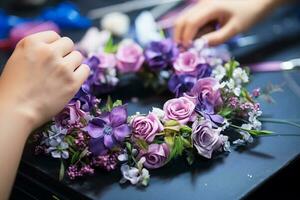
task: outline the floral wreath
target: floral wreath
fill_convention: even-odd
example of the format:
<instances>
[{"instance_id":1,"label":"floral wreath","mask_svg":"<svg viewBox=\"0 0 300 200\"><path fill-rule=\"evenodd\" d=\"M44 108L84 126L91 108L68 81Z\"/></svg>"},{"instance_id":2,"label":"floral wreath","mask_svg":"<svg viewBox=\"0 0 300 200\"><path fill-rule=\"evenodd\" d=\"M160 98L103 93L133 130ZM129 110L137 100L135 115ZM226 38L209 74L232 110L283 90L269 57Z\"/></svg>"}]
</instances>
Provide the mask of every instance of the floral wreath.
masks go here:
<instances>
[{"instance_id":1,"label":"floral wreath","mask_svg":"<svg viewBox=\"0 0 300 200\"><path fill-rule=\"evenodd\" d=\"M93 174L98 167L110 172L120 166L122 176L121 183L129 181L131 184L147 186L150 179L149 170L162 167L177 157L184 156L189 164L193 163L197 155L210 159L214 155L221 152L230 152L231 145L246 145L253 142L253 137L272 133L271 131L261 130L262 123L258 119L262 114L257 98L261 96L266 96L267 92L263 93L258 89L249 92L245 87L249 80L249 71L245 68L240 67L239 63L230 59L229 54L224 51L207 47L202 40L196 41L190 48L186 49L178 46L170 39L150 42L144 49L138 44L131 40L125 40L115 45L107 34L102 33L101 39L95 44L87 42L87 36L78 44L78 48L87 56L85 62L91 67L91 74L80 90L70 102L53 120L37 131L34 135L34 149L36 154L43 153L61 160L61 164L59 176L61 180L65 173L70 179ZM167 86L176 97L165 102L163 108L154 108L148 113L128 116L126 105L119 100L114 102L109 98L104 106L94 94L109 93L118 84L120 76L126 73L135 73L141 75L147 84L154 87ZM232 138L228 132L237 132L238 138Z\"/></svg>"}]
</instances>

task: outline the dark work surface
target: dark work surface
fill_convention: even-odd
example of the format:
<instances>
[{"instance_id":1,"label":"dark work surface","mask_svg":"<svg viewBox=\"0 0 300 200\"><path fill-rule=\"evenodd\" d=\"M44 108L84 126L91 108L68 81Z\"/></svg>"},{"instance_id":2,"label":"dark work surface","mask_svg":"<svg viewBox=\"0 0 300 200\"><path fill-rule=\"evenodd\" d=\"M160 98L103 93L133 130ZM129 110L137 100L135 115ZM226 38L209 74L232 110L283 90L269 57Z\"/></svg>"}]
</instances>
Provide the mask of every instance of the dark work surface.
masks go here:
<instances>
[{"instance_id":1,"label":"dark work surface","mask_svg":"<svg viewBox=\"0 0 300 200\"><path fill-rule=\"evenodd\" d=\"M265 123L264 128L287 136L277 136L263 137L256 139L254 143L247 148L233 149L231 153L219 155L211 160L198 158L195 164L190 167L182 160L176 160L161 169L152 171L150 185L146 188L138 188L131 186L120 186L118 181L121 177L119 171L108 173L99 171L94 176L84 178L74 182L67 181L57 182L59 162L44 156L32 156L29 145L24 152L13 194L11 199L56 199L100 199L106 200L121 199L155 199L159 200L168 199L238 199L246 197L257 199L263 195L274 195L291 196L296 190L290 190L293 185L292 180L299 181L299 166L300 136L288 136L288 134L300 134L300 129L284 125ZM265 87L268 83L283 84L283 92L274 94L275 104L269 104L261 102L264 113L266 117L296 119L300 122L300 109L299 105L300 95L300 71L295 71L286 72L264 73L254 74L249 89L257 87ZM243 53L237 49L234 50L234 55L243 62L248 62L267 60L283 60L298 57L300 52L300 41L295 38L290 38L280 41ZM152 106L161 106L169 95L155 95L148 91L141 88L139 83L135 82L128 86L118 90L113 96L123 98L128 102L129 112L134 113L135 111L146 112L150 110ZM117 1L78 1L84 10L91 8L95 5L102 5ZM65 34L77 40L82 36L82 31L66 31ZM251 31L267 29L265 25L270 25L271 22L267 21L262 25L258 26ZM131 97L138 97L139 101L135 103L130 102ZM3 56L0 63L4 63Z\"/></svg>"}]
</instances>

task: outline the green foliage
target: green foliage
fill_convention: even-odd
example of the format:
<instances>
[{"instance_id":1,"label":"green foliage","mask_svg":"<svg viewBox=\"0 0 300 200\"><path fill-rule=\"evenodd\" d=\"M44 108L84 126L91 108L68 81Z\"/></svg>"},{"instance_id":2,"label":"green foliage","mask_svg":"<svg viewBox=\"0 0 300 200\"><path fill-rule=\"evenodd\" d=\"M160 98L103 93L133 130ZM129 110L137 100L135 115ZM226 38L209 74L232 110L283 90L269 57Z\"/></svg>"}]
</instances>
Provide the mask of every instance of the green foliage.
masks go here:
<instances>
[{"instance_id":1,"label":"green foliage","mask_svg":"<svg viewBox=\"0 0 300 200\"><path fill-rule=\"evenodd\" d=\"M62 181L64 177L65 172L65 168L63 160L61 160L59 174L59 181Z\"/></svg>"},{"instance_id":2,"label":"green foliage","mask_svg":"<svg viewBox=\"0 0 300 200\"><path fill-rule=\"evenodd\" d=\"M229 61L229 62L225 64L226 74L228 78L232 78L234 69L237 69L235 68L239 67L240 64L236 61L234 60L233 60Z\"/></svg>"},{"instance_id":3,"label":"green foliage","mask_svg":"<svg viewBox=\"0 0 300 200\"><path fill-rule=\"evenodd\" d=\"M116 53L118 46L115 44L114 43L113 39L111 36L108 41L104 47L104 52L109 53Z\"/></svg>"},{"instance_id":4,"label":"green foliage","mask_svg":"<svg viewBox=\"0 0 300 200\"><path fill-rule=\"evenodd\" d=\"M136 141L135 141L138 146L139 147L144 150L147 150L148 148L148 143L144 140L140 139L136 139Z\"/></svg>"},{"instance_id":5,"label":"green foliage","mask_svg":"<svg viewBox=\"0 0 300 200\"><path fill-rule=\"evenodd\" d=\"M274 133L274 132L266 130L250 130L248 131L251 135L256 136L269 135Z\"/></svg>"},{"instance_id":6,"label":"green foliage","mask_svg":"<svg viewBox=\"0 0 300 200\"><path fill-rule=\"evenodd\" d=\"M191 151L187 151L186 154L187 154L186 158L189 165L192 165L194 163L195 157L193 150L189 150Z\"/></svg>"},{"instance_id":7,"label":"green foliage","mask_svg":"<svg viewBox=\"0 0 300 200\"><path fill-rule=\"evenodd\" d=\"M233 111L232 108L227 107L223 107L218 113L220 115L224 117L225 117L229 116L232 112Z\"/></svg>"}]
</instances>

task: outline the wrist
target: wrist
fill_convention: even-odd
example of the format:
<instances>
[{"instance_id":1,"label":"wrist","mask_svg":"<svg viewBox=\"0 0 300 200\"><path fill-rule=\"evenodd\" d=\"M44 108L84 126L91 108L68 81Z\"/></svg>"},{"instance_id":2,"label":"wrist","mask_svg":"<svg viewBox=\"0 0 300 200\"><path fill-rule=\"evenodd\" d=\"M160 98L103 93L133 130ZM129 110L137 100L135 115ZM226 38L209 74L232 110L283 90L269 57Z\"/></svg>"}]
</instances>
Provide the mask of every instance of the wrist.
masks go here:
<instances>
[{"instance_id":1,"label":"wrist","mask_svg":"<svg viewBox=\"0 0 300 200\"><path fill-rule=\"evenodd\" d=\"M26 139L35 128L35 120L36 122L34 115L28 111L27 110L26 108L23 108L16 103L16 102L9 100L0 95L1 102L0 105L0 109L1 113L0 115L0 119L2 122L1 124L5 123L4 126L8 128L10 127L17 126L23 129L22 134ZM3 128L2 126L1 129Z\"/></svg>"}]
</instances>

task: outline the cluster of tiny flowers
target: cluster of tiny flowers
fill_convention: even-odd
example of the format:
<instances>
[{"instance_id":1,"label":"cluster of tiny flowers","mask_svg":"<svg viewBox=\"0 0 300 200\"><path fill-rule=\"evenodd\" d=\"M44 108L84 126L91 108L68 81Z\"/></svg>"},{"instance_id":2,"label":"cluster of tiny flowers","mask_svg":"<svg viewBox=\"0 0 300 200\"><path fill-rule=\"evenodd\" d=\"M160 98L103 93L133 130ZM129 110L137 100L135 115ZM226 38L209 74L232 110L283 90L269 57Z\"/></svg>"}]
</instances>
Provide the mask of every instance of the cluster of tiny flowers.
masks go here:
<instances>
[{"instance_id":1,"label":"cluster of tiny flowers","mask_svg":"<svg viewBox=\"0 0 300 200\"><path fill-rule=\"evenodd\" d=\"M239 101L237 97L230 97L229 100L229 105L234 109L236 109L239 105Z\"/></svg>"},{"instance_id":2,"label":"cluster of tiny flowers","mask_svg":"<svg viewBox=\"0 0 300 200\"><path fill-rule=\"evenodd\" d=\"M93 159L93 164L96 166L101 167L101 168L106 170L107 171L111 171L115 169L116 169L117 165L119 161L118 160L118 154L115 153L111 154L98 156Z\"/></svg>"},{"instance_id":3,"label":"cluster of tiny flowers","mask_svg":"<svg viewBox=\"0 0 300 200\"><path fill-rule=\"evenodd\" d=\"M84 132L79 132L77 135L77 136L74 142L75 142L75 143L80 149L84 149L87 145L85 137L83 133Z\"/></svg>"},{"instance_id":4,"label":"cluster of tiny flowers","mask_svg":"<svg viewBox=\"0 0 300 200\"><path fill-rule=\"evenodd\" d=\"M80 177L84 175L89 175L94 174L94 169L89 165L85 165L79 169L76 165L72 165L68 168L67 173L67 174L71 180L73 180L77 177Z\"/></svg>"}]
</instances>

